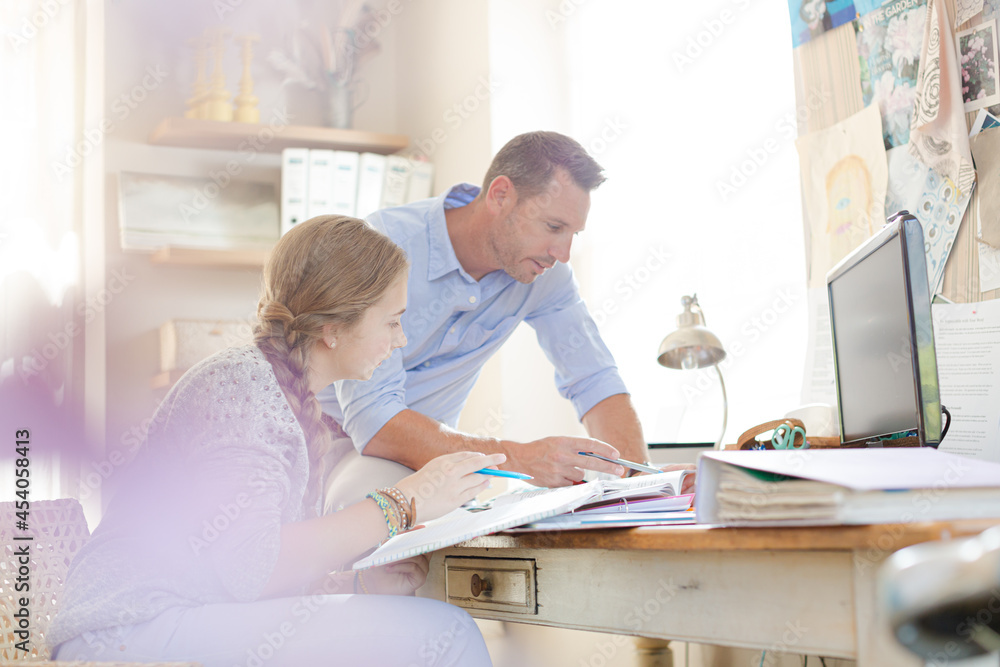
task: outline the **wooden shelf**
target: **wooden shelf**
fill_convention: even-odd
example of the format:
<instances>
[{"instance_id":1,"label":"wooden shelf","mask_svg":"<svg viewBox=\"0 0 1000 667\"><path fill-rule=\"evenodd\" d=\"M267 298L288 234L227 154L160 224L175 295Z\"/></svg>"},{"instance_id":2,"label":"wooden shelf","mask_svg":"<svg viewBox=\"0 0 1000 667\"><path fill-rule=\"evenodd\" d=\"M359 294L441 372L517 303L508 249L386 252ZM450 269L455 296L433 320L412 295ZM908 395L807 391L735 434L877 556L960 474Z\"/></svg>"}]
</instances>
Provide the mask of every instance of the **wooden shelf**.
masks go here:
<instances>
[{"instance_id":1,"label":"wooden shelf","mask_svg":"<svg viewBox=\"0 0 1000 667\"><path fill-rule=\"evenodd\" d=\"M168 388L177 382L184 373L184 371L174 370L156 374L150 381L150 389L157 389Z\"/></svg>"},{"instance_id":2,"label":"wooden shelf","mask_svg":"<svg viewBox=\"0 0 1000 667\"><path fill-rule=\"evenodd\" d=\"M287 125L275 131L268 125L172 117L164 120L150 133L149 140L150 144L196 148L227 150L246 150L279 153L286 147L324 148L384 154L396 153L410 145L408 136L344 129Z\"/></svg>"},{"instance_id":3,"label":"wooden shelf","mask_svg":"<svg viewBox=\"0 0 1000 667\"><path fill-rule=\"evenodd\" d=\"M263 268L270 250L261 249L249 249L233 250L185 248L166 246L155 251L150 257L151 263L155 264L179 266L197 266L227 268Z\"/></svg>"}]
</instances>

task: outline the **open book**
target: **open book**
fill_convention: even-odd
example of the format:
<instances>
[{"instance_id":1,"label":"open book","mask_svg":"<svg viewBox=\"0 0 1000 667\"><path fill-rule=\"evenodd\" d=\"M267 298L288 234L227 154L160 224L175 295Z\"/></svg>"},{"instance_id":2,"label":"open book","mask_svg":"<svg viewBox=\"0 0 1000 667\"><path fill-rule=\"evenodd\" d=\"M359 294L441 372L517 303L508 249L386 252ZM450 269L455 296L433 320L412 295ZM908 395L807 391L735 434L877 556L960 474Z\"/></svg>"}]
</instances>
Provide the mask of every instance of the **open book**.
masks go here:
<instances>
[{"instance_id":1,"label":"open book","mask_svg":"<svg viewBox=\"0 0 1000 667\"><path fill-rule=\"evenodd\" d=\"M970 459L929 448L887 448L881 449L727 451L706 453L700 458L695 505L699 522L729 525L812 525L868 524L1000 517L1000 464Z\"/></svg>"},{"instance_id":2,"label":"open book","mask_svg":"<svg viewBox=\"0 0 1000 667\"><path fill-rule=\"evenodd\" d=\"M684 477L693 472L684 470L605 481L600 480L568 487L544 488L497 497L490 508L482 511L471 511L461 508L427 523L423 527L408 531L386 541L371 553L354 564L353 569L363 569L396 561L443 548L474 538L569 512L587 503L647 494L651 491L662 491L674 495L681 489Z\"/></svg>"}]
</instances>

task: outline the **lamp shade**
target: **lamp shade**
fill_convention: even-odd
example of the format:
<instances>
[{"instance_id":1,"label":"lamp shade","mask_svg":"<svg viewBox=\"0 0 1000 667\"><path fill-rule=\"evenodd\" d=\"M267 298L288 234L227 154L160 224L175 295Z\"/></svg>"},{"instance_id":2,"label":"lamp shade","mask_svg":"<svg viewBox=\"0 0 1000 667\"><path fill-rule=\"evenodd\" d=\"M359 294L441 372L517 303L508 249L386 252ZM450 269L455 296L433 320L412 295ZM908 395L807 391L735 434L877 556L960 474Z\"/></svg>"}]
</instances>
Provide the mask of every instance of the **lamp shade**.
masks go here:
<instances>
[{"instance_id":1,"label":"lamp shade","mask_svg":"<svg viewBox=\"0 0 1000 667\"><path fill-rule=\"evenodd\" d=\"M689 370L714 366L721 362L727 355L720 340L704 326L704 318L699 307L697 312L692 312L692 306L698 306L697 297L685 297L681 300L684 310L678 317L678 328L664 338L660 345L657 359L660 364L668 368Z\"/></svg>"},{"instance_id":2,"label":"lamp shade","mask_svg":"<svg viewBox=\"0 0 1000 667\"><path fill-rule=\"evenodd\" d=\"M665 337L660 346L657 360L661 365L669 368L689 370L714 366L723 360L726 354L719 339L706 328L699 326L693 326L676 330Z\"/></svg>"}]
</instances>

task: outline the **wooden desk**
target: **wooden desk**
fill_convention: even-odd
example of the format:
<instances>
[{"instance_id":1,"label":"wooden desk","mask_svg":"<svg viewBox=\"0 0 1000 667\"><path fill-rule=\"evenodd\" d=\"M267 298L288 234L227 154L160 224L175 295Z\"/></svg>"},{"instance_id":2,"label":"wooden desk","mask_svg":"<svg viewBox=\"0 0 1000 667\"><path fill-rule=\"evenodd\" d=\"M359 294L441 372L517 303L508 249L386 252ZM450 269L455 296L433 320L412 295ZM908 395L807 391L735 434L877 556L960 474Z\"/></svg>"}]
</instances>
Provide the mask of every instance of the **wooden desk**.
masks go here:
<instances>
[{"instance_id":1,"label":"wooden desk","mask_svg":"<svg viewBox=\"0 0 1000 667\"><path fill-rule=\"evenodd\" d=\"M923 664L896 644L886 624L875 616L875 577L881 563L894 551L917 543L977 534L998 521L967 521L819 528L729 528L694 526L493 535L482 537L433 554L428 580L419 595L448 601L466 609L475 617L601 632L803 654L856 659L860 667L902 667Z\"/></svg>"}]
</instances>

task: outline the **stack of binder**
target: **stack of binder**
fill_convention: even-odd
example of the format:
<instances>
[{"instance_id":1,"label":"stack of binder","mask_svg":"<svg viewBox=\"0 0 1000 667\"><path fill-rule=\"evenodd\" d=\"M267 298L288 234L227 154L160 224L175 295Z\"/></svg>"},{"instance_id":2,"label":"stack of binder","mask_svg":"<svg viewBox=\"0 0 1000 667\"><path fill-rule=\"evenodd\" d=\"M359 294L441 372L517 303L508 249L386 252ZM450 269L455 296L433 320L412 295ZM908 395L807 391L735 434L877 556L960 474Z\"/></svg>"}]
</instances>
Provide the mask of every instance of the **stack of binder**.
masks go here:
<instances>
[{"instance_id":1,"label":"stack of binder","mask_svg":"<svg viewBox=\"0 0 1000 667\"><path fill-rule=\"evenodd\" d=\"M282 152L281 199L281 234L285 233L296 224L318 215L331 214L349 215L363 218L381 209L402 205L432 196L433 166L428 162L409 159L403 156L322 149L288 148Z\"/></svg>"}]
</instances>

